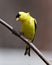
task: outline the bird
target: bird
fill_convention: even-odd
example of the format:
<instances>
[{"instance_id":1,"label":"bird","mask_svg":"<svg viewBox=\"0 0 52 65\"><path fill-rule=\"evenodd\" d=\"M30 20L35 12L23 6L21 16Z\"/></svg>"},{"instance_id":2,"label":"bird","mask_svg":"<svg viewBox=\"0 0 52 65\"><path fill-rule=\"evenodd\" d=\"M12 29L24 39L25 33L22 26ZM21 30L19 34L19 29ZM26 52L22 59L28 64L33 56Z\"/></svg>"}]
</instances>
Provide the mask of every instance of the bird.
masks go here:
<instances>
[{"instance_id":1,"label":"bird","mask_svg":"<svg viewBox=\"0 0 52 65\"><path fill-rule=\"evenodd\" d=\"M36 19L31 16L29 12L19 11L16 16L16 21L18 21L18 19L21 23L21 29L22 31L21 32L25 38L26 38L30 41L33 42L37 28L37 23ZM29 57L30 55L30 47L27 43L26 48L24 55L27 55L27 53Z\"/></svg>"}]
</instances>

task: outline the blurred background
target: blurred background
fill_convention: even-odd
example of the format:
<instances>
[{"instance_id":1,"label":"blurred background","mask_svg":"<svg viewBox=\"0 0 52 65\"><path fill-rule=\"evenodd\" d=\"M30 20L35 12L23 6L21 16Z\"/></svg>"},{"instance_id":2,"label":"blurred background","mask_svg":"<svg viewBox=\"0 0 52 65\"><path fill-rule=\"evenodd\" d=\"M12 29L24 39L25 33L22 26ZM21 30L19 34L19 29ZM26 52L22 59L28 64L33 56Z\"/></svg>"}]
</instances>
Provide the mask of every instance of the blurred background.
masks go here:
<instances>
[{"instance_id":1,"label":"blurred background","mask_svg":"<svg viewBox=\"0 0 52 65\"><path fill-rule=\"evenodd\" d=\"M35 38L33 44L34 42L34 44L39 50L43 50L46 55L46 57L51 58L52 60L52 57L50 56L52 56L50 52L52 52L52 0L0 0L0 18L1 18L16 29L16 30L18 33L21 29L21 24L18 22L16 22L16 14L20 11L30 12L31 16L34 16L32 17L36 18L37 22L37 30ZM3 64L8 65L10 64L15 65L13 64L18 65L16 64L21 65L21 64L24 65L22 64L28 65L26 64L31 65L33 64L31 63L35 62L36 65L42 65L41 62L43 61L38 60L38 57L33 55L35 53L32 53L32 55L29 59L28 55L27 57L24 57L24 51L22 52L23 51L19 49L24 49L25 51L24 47L25 49L25 45L23 41L11 33L7 28L0 24L0 65L5 65ZM37 59L39 63L40 61L40 63L41 64L37 63ZM35 60L36 61L31 61L31 60ZM24 60L24 64L23 62Z\"/></svg>"},{"instance_id":2,"label":"blurred background","mask_svg":"<svg viewBox=\"0 0 52 65\"><path fill-rule=\"evenodd\" d=\"M22 0L24 1L20 0L0 0L0 18L1 18L11 25L15 28L17 32L20 31L20 23L18 22L16 22L15 18L17 13L20 11L30 12L31 16L34 16L32 17L36 18L37 22L37 30L35 38L33 43L40 49L43 50L47 50L51 51L52 49L52 0L45 0L47 1L43 0L38 0L40 1L36 0ZM14 35L6 28L2 25L0 23L0 48L24 48L24 44L25 46L24 42Z\"/></svg>"}]
</instances>

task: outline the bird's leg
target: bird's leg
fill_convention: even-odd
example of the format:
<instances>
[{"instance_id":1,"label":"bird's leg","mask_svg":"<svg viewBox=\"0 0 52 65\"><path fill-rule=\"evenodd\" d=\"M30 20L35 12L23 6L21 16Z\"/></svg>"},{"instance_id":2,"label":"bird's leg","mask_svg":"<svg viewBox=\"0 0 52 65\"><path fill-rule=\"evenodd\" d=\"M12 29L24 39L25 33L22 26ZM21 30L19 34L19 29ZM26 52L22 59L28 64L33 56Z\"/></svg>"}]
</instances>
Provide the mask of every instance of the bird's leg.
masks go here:
<instances>
[{"instance_id":1,"label":"bird's leg","mask_svg":"<svg viewBox=\"0 0 52 65\"><path fill-rule=\"evenodd\" d=\"M26 49L24 55L28 54L27 53L27 51L28 49L26 45Z\"/></svg>"},{"instance_id":2,"label":"bird's leg","mask_svg":"<svg viewBox=\"0 0 52 65\"><path fill-rule=\"evenodd\" d=\"M29 45L28 54L30 57L30 47Z\"/></svg>"},{"instance_id":3,"label":"bird's leg","mask_svg":"<svg viewBox=\"0 0 52 65\"><path fill-rule=\"evenodd\" d=\"M24 55L28 54L30 57L30 45L28 48L26 45L26 49Z\"/></svg>"}]
</instances>

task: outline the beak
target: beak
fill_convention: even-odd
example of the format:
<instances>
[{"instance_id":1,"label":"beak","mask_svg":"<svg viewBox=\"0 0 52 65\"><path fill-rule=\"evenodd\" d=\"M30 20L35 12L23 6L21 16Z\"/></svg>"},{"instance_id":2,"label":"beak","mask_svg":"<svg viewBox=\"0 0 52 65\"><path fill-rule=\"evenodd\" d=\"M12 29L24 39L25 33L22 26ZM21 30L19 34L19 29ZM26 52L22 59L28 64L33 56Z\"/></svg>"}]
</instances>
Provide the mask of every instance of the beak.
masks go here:
<instances>
[{"instance_id":1,"label":"beak","mask_svg":"<svg viewBox=\"0 0 52 65\"><path fill-rule=\"evenodd\" d=\"M16 21L20 20L18 19L20 18L16 18Z\"/></svg>"}]
</instances>

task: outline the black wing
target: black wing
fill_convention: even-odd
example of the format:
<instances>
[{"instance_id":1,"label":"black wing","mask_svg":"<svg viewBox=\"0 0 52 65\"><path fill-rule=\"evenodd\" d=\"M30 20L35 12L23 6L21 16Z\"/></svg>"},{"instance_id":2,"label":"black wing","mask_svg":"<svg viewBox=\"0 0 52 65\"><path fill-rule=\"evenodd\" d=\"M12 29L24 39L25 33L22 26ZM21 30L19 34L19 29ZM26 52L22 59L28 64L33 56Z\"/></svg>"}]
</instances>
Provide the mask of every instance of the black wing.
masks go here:
<instances>
[{"instance_id":1,"label":"black wing","mask_svg":"<svg viewBox=\"0 0 52 65\"><path fill-rule=\"evenodd\" d=\"M35 33L37 29L37 23L35 21ZM34 37L32 41L30 42L33 42L35 37L35 34Z\"/></svg>"},{"instance_id":2,"label":"black wing","mask_svg":"<svg viewBox=\"0 0 52 65\"><path fill-rule=\"evenodd\" d=\"M35 33L37 29L37 24L35 22Z\"/></svg>"}]
</instances>

